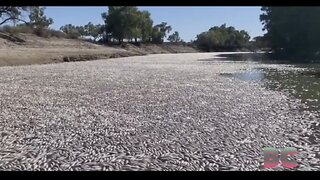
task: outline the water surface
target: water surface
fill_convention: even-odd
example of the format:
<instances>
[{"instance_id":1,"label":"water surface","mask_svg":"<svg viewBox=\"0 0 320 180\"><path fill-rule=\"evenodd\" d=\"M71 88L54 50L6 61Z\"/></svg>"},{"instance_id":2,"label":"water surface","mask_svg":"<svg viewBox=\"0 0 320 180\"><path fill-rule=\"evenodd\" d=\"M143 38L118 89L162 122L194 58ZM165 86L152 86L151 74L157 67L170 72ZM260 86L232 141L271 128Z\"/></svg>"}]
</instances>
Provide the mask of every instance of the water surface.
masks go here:
<instances>
[{"instance_id":1,"label":"water surface","mask_svg":"<svg viewBox=\"0 0 320 180\"><path fill-rule=\"evenodd\" d=\"M320 110L320 64L297 64L283 63L286 61L280 61L268 59L268 57L261 54L234 54L230 55L222 55L224 61L241 62L249 64L256 63L257 65L252 68L245 69L241 72L229 73L222 73L221 76L233 77L245 81L254 81L260 83L268 89L280 91L287 92L294 97L299 99L308 106L306 110L316 111ZM267 65L277 65L272 67L264 67L258 65ZM287 66L285 65L293 67L291 68L279 68L277 67Z\"/></svg>"}]
</instances>

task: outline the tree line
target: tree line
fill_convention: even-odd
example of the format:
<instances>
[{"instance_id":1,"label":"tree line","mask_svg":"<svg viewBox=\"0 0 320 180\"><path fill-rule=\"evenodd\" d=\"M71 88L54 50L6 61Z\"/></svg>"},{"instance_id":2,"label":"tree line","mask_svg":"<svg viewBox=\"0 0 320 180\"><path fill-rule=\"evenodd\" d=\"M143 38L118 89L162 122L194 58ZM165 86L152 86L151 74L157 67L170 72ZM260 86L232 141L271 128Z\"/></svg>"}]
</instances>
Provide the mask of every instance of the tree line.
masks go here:
<instances>
[{"instance_id":1,"label":"tree line","mask_svg":"<svg viewBox=\"0 0 320 180\"><path fill-rule=\"evenodd\" d=\"M209 52L210 51L232 51L243 48L247 47L249 43L250 37L248 33L246 31L242 30L237 30L233 27L231 26L227 27L226 24L224 24L219 27L220 26L215 26L211 28L207 31L199 34L194 42L199 48Z\"/></svg>"},{"instance_id":2,"label":"tree line","mask_svg":"<svg viewBox=\"0 0 320 180\"><path fill-rule=\"evenodd\" d=\"M72 24L68 24L61 27L60 30L69 38L75 38L92 37L94 42L95 41L99 40L103 42L118 42L120 43L125 41L132 42L138 42L163 43L166 37L168 37L167 41L174 42L183 42L177 31L173 32L170 36L169 34L172 30L172 27L165 22L159 24L153 25L153 21L151 18L151 14L147 11L140 11L137 7L131 6L109 6L107 12L103 12L101 16L104 21L104 24L94 24L91 22L83 26L76 26ZM9 21L13 22L18 21L24 22L24 24L20 24L17 26L31 28L34 30L47 30L51 24L53 24L53 19L45 16L45 7L35 6L22 7L0 6L0 20L0 25L4 24ZM29 13L29 22L22 19L21 16L22 12Z\"/></svg>"},{"instance_id":3,"label":"tree line","mask_svg":"<svg viewBox=\"0 0 320 180\"><path fill-rule=\"evenodd\" d=\"M294 61L312 61L312 59L319 59L320 51L320 7L267 7L262 7L263 14L261 14L260 19L264 25L264 29L268 32L264 35L264 39L268 41L270 47L273 51L276 56L282 57L289 58Z\"/></svg>"},{"instance_id":4,"label":"tree line","mask_svg":"<svg viewBox=\"0 0 320 180\"><path fill-rule=\"evenodd\" d=\"M150 12L146 11L140 11L136 6L109 6L106 12L100 14L105 24L93 24L92 22L88 22L88 24L81 26L76 26L72 24L66 24L59 29L69 38L79 38L92 37L93 41L108 42L113 42L121 43L125 41L135 43L139 42L148 43L158 43L160 44L164 42L166 38L170 42L180 43L184 42L177 31L172 32L173 28L166 22L162 22L158 24L153 23ZM202 33L198 35L196 41L194 41L194 45L204 50L231 49L238 48L247 43L249 35L243 31L238 31L233 27L226 28L225 25L220 27L213 27L206 33ZM44 13L45 9L44 7L10 7L0 6L0 19L4 17L8 19L0 24L2 24L9 20L14 20L19 19L21 12L30 12L29 16L30 22L26 22L19 26L27 26L40 31L46 30L53 22L53 18L47 18ZM11 13L1 12L1 9L5 9Z\"/></svg>"},{"instance_id":5,"label":"tree line","mask_svg":"<svg viewBox=\"0 0 320 180\"><path fill-rule=\"evenodd\" d=\"M124 6L109 6L107 12L102 13L102 18L105 22L104 27L104 38L105 42L115 42L113 41L122 42L125 40L132 42L142 42L163 43L165 39L172 30L172 27L165 22L159 24L153 25L153 20L152 20L150 12L146 11L140 11L137 7L131 6L132 7ZM171 42L182 42L182 40L179 36L179 34L176 30L175 32L167 38Z\"/></svg>"},{"instance_id":6,"label":"tree line","mask_svg":"<svg viewBox=\"0 0 320 180\"><path fill-rule=\"evenodd\" d=\"M262 13L259 18L267 32L262 36L256 37L251 40L249 34L243 30L238 30L231 26L228 27L224 24L220 26L215 26L204 32L198 34L192 44L200 49L207 51L214 51L221 50L226 51L246 48L253 49L262 49L266 48L272 50L273 54L298 59L312 59L319 58L320 54L320 7L269 7L265 6L261 8ZM94 24L90 22L82 26L77 26L70 24L61 27L59 31L49 31L61 35L62 31L64 36L70 38L75 38L92 37L93 41L110 42L122 43L123 41L135 43L140 42L159 43L163 43L166 39L171 42L183 42L178 31L172 32L172 27L167 23L154 24L149 11L140 11L136 6L109 6L107 10L100 15L105 24ZM37 6L26 6L22 7L6 6L0 6L0 27L4 29L3 25L10 21L13 22L23 22L24 24L18 24L16 28L31 27L33 32L39 35L45 30L48 30L50 25L54 22L52 18L46 17L44 12L46 8ZM25 21L20 14L28 12L30 21Z\"/></svg>"}]
</instances>

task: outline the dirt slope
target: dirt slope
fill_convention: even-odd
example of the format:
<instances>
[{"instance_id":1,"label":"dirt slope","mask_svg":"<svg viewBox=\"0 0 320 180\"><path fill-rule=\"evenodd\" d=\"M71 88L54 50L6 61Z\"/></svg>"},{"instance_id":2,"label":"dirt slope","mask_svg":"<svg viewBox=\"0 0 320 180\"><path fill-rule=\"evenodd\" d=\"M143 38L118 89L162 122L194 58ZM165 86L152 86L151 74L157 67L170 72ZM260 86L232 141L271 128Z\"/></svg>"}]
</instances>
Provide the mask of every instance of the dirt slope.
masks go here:
<instances>
[{"instance_id":1,"label":"dirt slope","mask_svg":"<svg viewBox=\"0 0 320 180\"><path fill-rule=\"evenodd\" d=\"M20 34L13 36L0 32L0 66L25 65L55 63L73 61L79 61L103 59L118 57L125 57L130 56L151 54L172 53L195 52L198 51L188 46L176 45L170 45L166 44L162 45L146 44L142 44L141 46L137 46L130 44L119 46L113 46L113 47L95 44L82 40L78 40L59 38L51 37L53 38L42 38L32 34Z\"/></svg>"}]
</instances>

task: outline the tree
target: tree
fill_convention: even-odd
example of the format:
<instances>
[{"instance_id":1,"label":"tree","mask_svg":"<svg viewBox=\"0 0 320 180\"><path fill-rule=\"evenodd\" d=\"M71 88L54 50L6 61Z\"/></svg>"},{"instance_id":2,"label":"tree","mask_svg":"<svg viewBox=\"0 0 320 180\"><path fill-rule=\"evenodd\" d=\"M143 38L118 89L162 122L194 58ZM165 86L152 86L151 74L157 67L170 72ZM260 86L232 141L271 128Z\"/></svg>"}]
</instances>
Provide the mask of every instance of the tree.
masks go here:
<instances>
[{"instance_id":1,"label":"tree","mask_svg":"<svg viewBox=\"0 0 320 180\"><path fill-rule=\"evenodd\" d=\"M79 26L77 27L71 24L68 24L63 26L59 29L62 31L67 34L68 37L73 39L77 39L78 38L82 35L83 35L84 30L83 32L82 30Z\"/></svg>"},{"instance_id":2,"label":"tree","mask_svg":"<svg viewBox=\"0 0 320 180\"><path fill-rule=\"evenodd\" d=\"M96 39L102 37L103 33L103 25L100 24L96 25L95 25L90 22L88 24L84 26L84 29L85 33L83 33L87 36L90 36L94 38L94 41L96 41Z\"/></svg>"},{"instance_id":3,"label":"tree","mask_svg":"<svg viewBox=\"0 0 320 180\"><path fill-rule=\"evenodd\" d=\"M220 50L225 51L229 51L233 50L240 49L247 46L249 43L250 37L246 31L242 30L237 30L233 27L232 26L228 27L224 24L219 27L215 26L209 29L209 31L204 32L197 35L196 39L194 42L197 47L203 50L208 51Z\"/></svg>"},{"instance_id":4,"label":"tree","mask_svg":"<svg viewBox=\"0 0 320 180\"><path fill-rule=\"evenodd\" d=\"M270 42L270 45L275 54L282 55L286 57L290 57L294 60L295 59L314 58L320 50L320 7L262 7L263 14L260 15L260 19L264 26L264 30L268 30L265 35L266 39Z\"/></svg>"},{"instance_id":5,"label":"tree","mask_svg":"<svg viewBox=\"0 0 320 180\"><path fill-rule=\"evenodd\" d=\"M30 25L34 28L39 29L44 29L48 28L52 23L53 25L53 19L51 18L47 18L44 14L45 7L35 6L36 7L32 7L31 10L29 17L30 21Z\"/></svg>"},{"instance_id":6,"label":"tree","mask_svg":"<svg viewBox=\"0 0 320 180\"><path fill-rule=\"evenodd\" d=\"M128 39L137 38L141 35L141 30L137 27L139 27L138 21L139 23L138 8L133 6L132 7L124 6L109 6L108 12L102 14L102 18L104 19L106 28L106 31L111 34L112 37L118 39L119 42L122 42L124 38Z\"/></svg>"},{"instance_id":7,"label":"tree","mask_svg":"<svg viewBox=\"0 0 320 180\"><path fill-rule=\"evenodd\" d=\"M162 43L164 42L164 38L165 38L168 32L169 34L172 29L172 27L166 24L168 23L164 22L160 23L162 24L158 24L153 27L152 36L152 42L158 43Z\"/></svg>"},{"instance_id":8,"label":"tree","mask_svg":"<svg viewBox=\"0 0 320 180\"><path fill-rule=\"evenodd\" d=\"M28 23L25 20L21 19L21 13L24 12L28 12L30 9L30 7L26 6L21 7L9 6L0 6L0 26L4 24L9 21L21 21L25 23Z\"/></svg>"},{"instance_id":9,"label":"tree","mask_svg":"<svg viewBox=\"0 0 320 180\"><path fill-rule=\"evenodd\" d=\"M104 25L102 28L103 28L103 30L105 37L103 37L104 42L110 42L114 37L112 35L112 29L110 23L108 21L108 15L109 17L108 13L105 12L101 14L102 19L103 19L105 24Z\"/></svg>"},{"instance_id":10,"label":"tree","mask_svg":"<svg viewBox=\"0 0 320 180\"><path fill-rule=\"evenodd\" d=\"M127 8L127 13L128 15L126 17L127 30L125 38L126 38L131 41L134 38L136 43L142 36L142 31L141 26L142 18L141 13L138 9L137 7L129 7L131 8Z\"/></svg>"},{"instance_id":11,"label":"tree","mask_svg":"<svg viewBox=\"0 0 320 180\"><path fill-rule=\"evenodd\" d=\"M251 40L251 49L256 50L268 49L270 46L268 41L265 36L256 36L258 37L254 37L253 40L252 42Z\"/></svg>"},{"instance_id":12,"label":"tree","mask_svg":"<svg viewBox=\"0 0 320 180\"><path fill-rule=\"evenodd\" d=\"M123 40L124 36L124 26L123 17L121 13L122 6L109 6L108 11L107 13L103 13L102 16L105 22L106 28L107 33L110 33L112 37L118 39L119 43L120 42Z\"/></svg>"},{"instance_id":13,"label":"tree","mask_svg":"<svg viewBox=\"0 0 320 180\"><path fill-rule=\"evenodd\" d=\"M173 34L168 37L168 41L173 42L181 42L182 41L180 37L178 32L176 30Z\"/></svg>"},{"instance_id":14,"label":"tree","mask_svg":"<svg viewBox=\"0 0 320 180\"><path fill-rule=\"evenodd\" d=\"M139 11L137 7L131 6L133 7L121 6L109 6L108 12L102 13L102 17L105 23L104 27L106 39L109 40L112 38L116 39L121 42L125 39L132 41L133 38L137 42L139 38L143 41L150 41L152 34L152 28L153 22L148 11Z\"/></svg>"},{"instance_id":15,"label":"tree","mask_svg":"<svg viewBox=\"0 0 320 180\"><path fill-rule=\"evenodd\" d=\"M138 12L141 14L139 14L140 16L139 27L141 30L141 35L142 41L147 42L145 41L150 41L151 39L153 27L152 28L153 22L151 18L151 14L147 11Z\"/></svg>"}]
</instances>

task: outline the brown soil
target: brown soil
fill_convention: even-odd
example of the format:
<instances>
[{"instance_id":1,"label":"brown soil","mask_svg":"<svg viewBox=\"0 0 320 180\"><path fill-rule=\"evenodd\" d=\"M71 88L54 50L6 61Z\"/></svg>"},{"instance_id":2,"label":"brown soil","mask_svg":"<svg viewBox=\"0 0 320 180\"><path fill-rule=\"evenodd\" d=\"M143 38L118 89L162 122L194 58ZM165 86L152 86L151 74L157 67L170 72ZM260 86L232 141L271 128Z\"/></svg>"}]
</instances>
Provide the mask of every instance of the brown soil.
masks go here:
<instances>
[{"instance_id":1,"label":"brown soil","mask_svg":"<svg viewBox=\"0 0 320 180\"><path fill-rule=\"evenodd\" d=\"M43 64L76 61L84 61L91 60L133 56L151 54L174 53L198 52L197 50L188 46L169 44L156 45L154 44L141 44L139 47L131 44L127 44L116 46L105 46L92 43L82 40L78 40L59 38L43 38L30 34L25 34L11 35L0 32L0 66L30 65L33 64Z\"/></svg>"}]
</instances>

